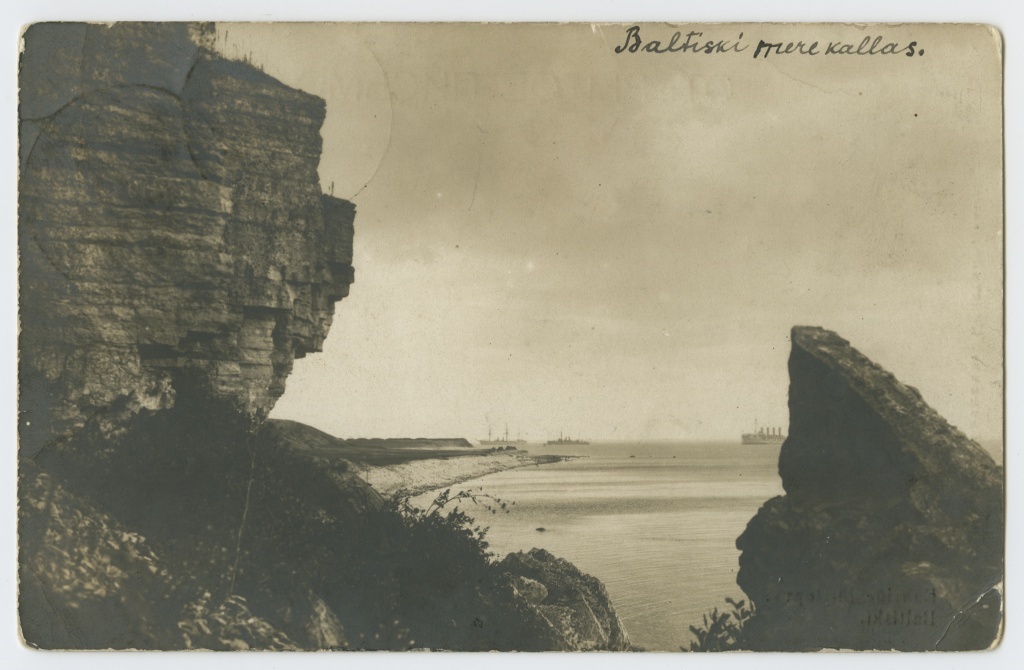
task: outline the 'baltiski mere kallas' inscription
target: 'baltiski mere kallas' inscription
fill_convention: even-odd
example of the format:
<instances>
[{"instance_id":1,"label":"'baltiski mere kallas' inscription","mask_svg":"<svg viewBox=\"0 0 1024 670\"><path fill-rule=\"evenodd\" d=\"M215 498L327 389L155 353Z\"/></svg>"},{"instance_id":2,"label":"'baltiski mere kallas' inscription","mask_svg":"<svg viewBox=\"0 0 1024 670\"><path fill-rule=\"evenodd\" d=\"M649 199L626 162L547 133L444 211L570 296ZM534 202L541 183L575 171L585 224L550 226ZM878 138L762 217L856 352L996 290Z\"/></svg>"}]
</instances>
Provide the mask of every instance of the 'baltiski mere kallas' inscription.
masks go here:
<instances>
[{"instance_id":1,"label":"'baltiski mere kallas' inscription","mask_svg":"<svg viewBox=\"0 0 1024 670\"><path fill-rule=\"evenodd\" d=\"M753 58L765 59L770 56L799 55L806 56L829 55L871 56L902 55L907 57L924 56L924 48L919 49L916 40L903 45L897 42L887 41L880 35L876 37L866 36L857 44L842 41L826 42L813 41L781 42L772 42L760 39L752 54ZM623 44L613 47L616 54L640 52L658 54L677 53L705 54L740 53L748 50L751 45L743 42L744 35L741 31L735 40L707 39L702 31L691 31L684 36L680 30L673 33L667 42L660 40L645 40L641 37L639 25L627 28Z\"/></svg>"}]
</instances>

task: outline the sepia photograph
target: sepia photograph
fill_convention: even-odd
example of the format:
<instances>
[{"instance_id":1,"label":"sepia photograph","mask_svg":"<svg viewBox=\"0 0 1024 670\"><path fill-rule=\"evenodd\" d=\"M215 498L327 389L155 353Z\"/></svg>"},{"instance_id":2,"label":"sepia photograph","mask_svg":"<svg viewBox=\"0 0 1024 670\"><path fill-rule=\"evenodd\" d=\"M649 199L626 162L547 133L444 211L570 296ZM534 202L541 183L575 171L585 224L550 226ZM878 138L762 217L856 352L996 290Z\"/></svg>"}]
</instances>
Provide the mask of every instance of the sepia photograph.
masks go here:
<instances>
[{"instance_id":1,"label":"sepia photograph","mask_svg":"<svg viewBox=\"0 0 1024 670\"><path fill-rule=\"evenodd\" d=\"M41 650L654 652L987 651L1001 644L1005 622L1004 37L982 23L657 23L87 22L41 21L22 27L18 57L17 288L17 626L24 645Z\"/></svg>"}]
</instances>

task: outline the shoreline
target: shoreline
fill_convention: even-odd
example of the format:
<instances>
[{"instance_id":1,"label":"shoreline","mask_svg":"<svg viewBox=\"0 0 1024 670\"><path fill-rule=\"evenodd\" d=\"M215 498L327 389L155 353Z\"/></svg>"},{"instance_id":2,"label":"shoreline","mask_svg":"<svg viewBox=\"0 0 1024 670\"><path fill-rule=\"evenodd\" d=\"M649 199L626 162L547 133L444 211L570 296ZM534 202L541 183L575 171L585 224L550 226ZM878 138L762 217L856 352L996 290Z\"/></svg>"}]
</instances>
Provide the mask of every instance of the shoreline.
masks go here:
<instances>
[{"instance_id":1,"label":"shoreline","mask_svg":"<svg viewBox=\"0 0 1024 670\"><path fill-rule=\"evenodd\" d=\"M411 498L432 491L449 487L490 474L533 465L537 466L580 458L580 456L536 455L525 453L504 453L499 454L456 456L407 462L393 465L372 466L352 464L354 472L384 497L390 496L403 489Z\"/></svg>"}]
</instances>

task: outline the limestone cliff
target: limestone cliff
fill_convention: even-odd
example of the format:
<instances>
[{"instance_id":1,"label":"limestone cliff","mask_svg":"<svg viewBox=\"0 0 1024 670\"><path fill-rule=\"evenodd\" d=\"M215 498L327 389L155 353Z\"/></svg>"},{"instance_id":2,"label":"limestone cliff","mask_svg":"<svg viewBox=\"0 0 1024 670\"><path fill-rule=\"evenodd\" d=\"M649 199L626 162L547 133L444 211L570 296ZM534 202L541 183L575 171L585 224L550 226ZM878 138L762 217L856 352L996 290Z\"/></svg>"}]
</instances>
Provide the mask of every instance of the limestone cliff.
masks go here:
<instances>
[{"instance_id":1,"label":"limestone cliff","mask_svg":"<svg viewBox=\"0 0 1024 670\"><path fill-rule=\"evenodd\" d=\"M36 24L25 31L20 76L21 169L19 211L20 291L20 428L23 452L34 453L52 439L68 436L92 418L113 430L140 408L165 408L174 403L174 377L182 368L200 369L220 395L240 400L251 414L264 417L282 392L294 358L319 350L330 326L335 302L346 296L352 279L353 204L321 194L317 172L325 107L322 99L284 85L247 64L225 60L208 49L213 29L210 25L122 23L111 25Z\"/></svg>"},{"instance_id":2,"label":"limestone cliff","mask_svg":"<svg viewBox=\"0 0 1024 670\"><path fill-rule=\"evenodd\" d=\"M1003 576L1003 474L989 455L926 404L918 392L866 358L839 336L821 328L793 328L790 362L790 433L780 452L779 471L786 494L767 501L736 542L742 552L737 582L757 606L757 616L748 625L749 646L765 649L847 648L852 649L976 649L989 647L997 637L1002 608L997 587Z\"/></svg>"}]
</instances>

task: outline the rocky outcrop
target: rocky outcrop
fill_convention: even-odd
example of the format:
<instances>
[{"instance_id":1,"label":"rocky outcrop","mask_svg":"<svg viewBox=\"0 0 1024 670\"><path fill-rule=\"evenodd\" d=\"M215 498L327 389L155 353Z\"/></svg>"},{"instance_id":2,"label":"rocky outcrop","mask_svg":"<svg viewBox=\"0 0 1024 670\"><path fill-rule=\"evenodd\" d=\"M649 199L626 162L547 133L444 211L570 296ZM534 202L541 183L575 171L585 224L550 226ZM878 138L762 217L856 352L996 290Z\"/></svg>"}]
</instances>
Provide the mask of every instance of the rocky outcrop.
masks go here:
<instances>
[{"instance_id":1,"label":"rocky outcrop","mask_svg":"<svg viewBox=\"0 0 1024 670\"><path fill-rule=\"evenodd\" d=\"M779 471L786 494L767 501L736 542L742 554L737 582L756 605L757 615L746 627L747 644L753 648L787 650L817 648L927 650L989 648L998 638L1001 622L1000 584L1003 577L1003 473L989 455L926 404L919 393L862 355L837 334L819 328L799 327L792 330L792 351L789 361L790 433L780 452Z\"/></svg>"},{"instance_id":2,"label":"rocky outcrop","mask_svg":"<svg viewBox=\"0 0 1024 670\"><path fill-rule=\"evenodd\" d=\"M545 550L536 548L529 551L509 554L497 567L508 576L517 606L524 611L520 617L536 620L536 635L548 641L542 648L566 651L628 651L632 646L602 583L597 579L582 572L568 561L556 557Z\"/></svg>"},{"instance_id":3,"label":"rocky outcrop","mask_svg":"<svg viewBox=\"0 0 1024 670\"><path fill-rule=\"evenodd\" d=\"M296 648L286 633L249 612L240 584L254 574L267 575L266 554L281 506L290 506L293 517L363 519L384 503L358 476L313 458L294 458L254 434L282 391L294 359L322 348L337 301L345 296L352 281L353 204L321 193L318 174L325 101L276 81L249 64L223 59L213 52L212 24L137 23L99 24L58 23L33 25L24 32L19 97L20 167L19 198L20 307L19 376L21 621L28 644L45 647L238 648ZM277 619L303 647L338 642L332 615L315 593L281 587L279 597L291 602L288 619ZM267 589L247 588L268 612ZM262 529L242 532L256 518Z\"/></svg>"},{"instance_id":4,"label":"rocky outcrop","mask_svg":"<svg viewBox=\"0 0 1024 670\"><path fill-rule=\"evenodd\" d=\"M330 326L335 302L346 296L352 279L353 204L320 193L318 174L325 101L280 83L248 64L226 60L211 52L212 25L119 23L111 25L35 24L24 33L20 98L21 170L19 210L20 292L20 429L23 453L34 453L54 439L66 437L92 419L114 432L138 410L167 408L175 402L175 375L183 369L201 370L219 395L239 400L252 415L265 416L282 392L294 358L319 350Z\"/></svg>"}]
</instances>

